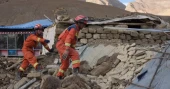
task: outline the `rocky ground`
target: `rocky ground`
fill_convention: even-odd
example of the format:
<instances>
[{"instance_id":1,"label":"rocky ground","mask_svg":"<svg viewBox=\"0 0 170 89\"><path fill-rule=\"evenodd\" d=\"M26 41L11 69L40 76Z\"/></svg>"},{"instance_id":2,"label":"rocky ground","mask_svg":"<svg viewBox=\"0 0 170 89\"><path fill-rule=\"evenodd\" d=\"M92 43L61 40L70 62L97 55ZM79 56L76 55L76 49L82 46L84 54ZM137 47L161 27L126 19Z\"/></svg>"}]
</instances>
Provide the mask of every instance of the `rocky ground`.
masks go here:
<instances>
[{"instance_id":1,"label":"rocky ground","mask_svg":"<svg viewBox=\"0 0 170 89\"><path fill-rule=\"evenodd\" d=\"M139 73L145 65L145 63L151 59L161 47L160 45L137 45L135 43L131 44L120 44L119 46L115 45L111 45L118 47L119 50L123 50L119 53L115 53L111 56L105 56L99 59L98 59L97 63L94 67L90 67L89 63L85 61L81 61L80 74L78 75L72 75L72 70L69 68L65 74L65 78L61 81L56 78L55 76L59 68L60 61L58 61L58 56L54 53L49 53L46 55L42 55L37 57L39 61L45 68L43 72L42 73L38 72L36 72L31 66L27 71L27 76L23 78L20 80L16 80L15 75L17 67L16 65L18 65L21 61L21 59L1 58L0 63L1 63L0 70L0 89L55 89L53 88L49 88L50 86L57 87L61 87L61 89L123 89L131 83L132 81ZM24 88L26 84L30 85L25 88ZM99 43L95 42L94 42L96 46ZM58 82L59 83L54 83L50 81ZM13 67L10 66L15 66Z\"/></svg>"}]
</instances>

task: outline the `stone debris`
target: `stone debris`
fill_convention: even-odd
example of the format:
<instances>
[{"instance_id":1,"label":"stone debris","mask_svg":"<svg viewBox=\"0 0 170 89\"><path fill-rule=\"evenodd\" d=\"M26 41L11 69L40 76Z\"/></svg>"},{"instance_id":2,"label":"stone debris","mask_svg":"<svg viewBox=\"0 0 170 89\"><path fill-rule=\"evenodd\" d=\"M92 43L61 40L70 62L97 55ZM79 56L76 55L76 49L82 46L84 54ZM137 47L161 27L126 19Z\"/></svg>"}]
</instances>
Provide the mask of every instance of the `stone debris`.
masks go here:
<instances>
[{"instance_id":1,"label":"stone debris","mask_svg":"<svg viewBox=\"0 0 170 89\"><path fill-rule=\"evenodd\" d=\"M26 76L29 78L40 78L41 77L41 73L39 72L33 72L35 73L30 73Z\"/></svg>"},{"instance_id":2,"label":"stone debris","mask_svg":"<svg viewBox=\"0 0 170 89\"><path fill-rule=\"evenodd\" d=\"M29 80L29 79L25 77L24 76L21 80L14 85L14 89L19 89L22 85L26 84Z\"/></svg>"},{"instance_id":3,"label":"stone debris","mask_svg":"<svg viewBox=\"0 0 170 89\"><path fill-rule=\"evenodd\" d=\"M101 26L89 26L89 27L82 29L78 39L81 44L89 44L93 45L102 44L111 45L117 47L117 49L119 53L114 53L113 55L109 56L104 56L95 60L98 60L95 66L91 67L87 61L81 61L80 72L80 73L84 75L77 75L76 77L72 73L72 69L70 68L66 71L64 75L65 75L63 80L62 81L55 77L59 69L59 64L61 64L60 58L59 58L58 54L50 54L38 56L37 58L44 67L48 70L42 73L38 72L37 72L32 68L28 69L27 74L27 76L18 81L18 80L15 79L15 75L14 71L11 69L9 69L13 72L7 72L4 70L2 70L2 68L11 67L9 66L5 66L5 64L1 65L0 68L0 86L2 86L2 89L17 89L27 83L31 80L35 78L38 79L34 83L29 85L27 89L47 89L49 85L50 86L53 85L59 89L114 89L125 89L126 86L128 86L128 83L118 81L121 80L125 80L131 82L139 73L145 65L155 54L154 52L147 51L141 49L145 49L150 48L154 46L153 44L158 44L158 45L155 50L160 48L159 45L162 42L168 38L165 36L160 38L160 37L155 38L155 35L160 35L160 34L144 32L140 32L134 31L131 32L115 30L111 30L105 29ZM50 82L54 81L59 83L58 84L52 83L48 83L50 80ZM126 24L125 26L123 25L119 27L126 27ZM150 44L152 45L148 45L148 43L152 43Z\"/></svg>"},{"instance_id":4,"label":"stone debris","mask_svg":"<svg viewBox=\"0 0 170 89\"><path fill-rule=\"evenodd\" d=\"M15 76L10 73L3 73L3 71L0 75L0 80L3 79L10 79L10 84L2 87L2 89L17 89L24 86L25 85L30 81L35 78L37 78L36 82L33 83L28 86L27 85L27 89L46 89L50 87L48 86L54 86L59 88L57 89L81 89L83 86L83 89L125 89L125 87L130 83L120 82L123 81L121 80L130 82L135 78L133 77L137 76L145 65L145 63L149 61L155 54L154 52L150 51L142 50L150 47L150 49L156 48L155 50L161 49L158 47L160 46L141 46L135 43L130 43L132 44L125 44L117 46L119 51L119 53L114 53L113 55L109 56L104 56L99 59L94 67L90 67L87 61L81 61L80 72L80 73L84 75L78 75L79 77L72 75L72 69L69 68L65 73L65 78L61 81L56 77L55 77L57 72L59 69L58 62L55 62L60 58L54 58L55 61L54 61L50 64L46 65L47 72L43 72L43 73L32 71L27 74L27 77L25 77L20 80L19 81L15 80ZM41 56L40 59L43 60L45 56ZM59 82L57 84L55 83L51 83L51 81L55 82ZM61 87L59 87L60 85L61 83Z\"/></svg>"}]
</instances>

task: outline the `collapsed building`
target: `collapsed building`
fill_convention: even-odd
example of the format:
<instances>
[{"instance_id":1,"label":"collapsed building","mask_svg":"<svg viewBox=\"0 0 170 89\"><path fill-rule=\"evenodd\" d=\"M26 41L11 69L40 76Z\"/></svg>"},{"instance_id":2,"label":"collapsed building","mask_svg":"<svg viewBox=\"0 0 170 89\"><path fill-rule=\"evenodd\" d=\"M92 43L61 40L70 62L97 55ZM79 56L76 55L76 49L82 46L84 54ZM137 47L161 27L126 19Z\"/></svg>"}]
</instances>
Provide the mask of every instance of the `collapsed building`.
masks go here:
<instances>
[{"instance_id":1,"label":"collapsed building","mask_svg":"<svg viewBox=\"0 0 170 89\"><path fill-rule=\"evenodd\" d=\"M148 87L155 88L156 83L163 84L160 82L155 82L160 78L156 76L156 80L150 80L154 83L148 85L151 81L143 82L147 79L155 78L151 76L156 74L158 72L153 72L157 67L157 63L159 63L160 58L164 58L164 57L169 54L162 51L166 42L170 39L168 33L169 24L157 17L146 16L142 15L134 15L132 16L127 16L119 18L111 19L100 19L90 18L91 23L90 21L87 27L82 30L79 34L79 42L76 48L80 55L81 64L79 77L71 76L71 64L65 75L65 79L61 81L60 89L126 89L137 89L150 88ZM56 49L55 53L47 53L45 49L43 49L43 55L36 57L44 65L46 70L43 71L43 74L28 70L28 75L19 81L15 80L14 76L10 76L8 75L14 74L14 70L21 60L16 63L9 60L7 62L4 60L0 63L5 64L10 64L7 66L0 66L1 71L0 78L2 83L3 80L8 82L3 83L2 89L19 89L37 89L42 88L44 83L46 85L44 75L55 75L59 68L60 61ZM50 40L49 46L55 48L55 44L60 33L66 28L70 25L74 23L69 17L70 16L58 16L55 21L56 21L53 25L45 29L44 33L44 37ZM163 63L168 61L164 59L162 63L165 64L159 70L163 73L156 75L163 75L167 71L162 68L167 64ZM167 77L162 78L162 81L168 79L168 73L166 73ZM4 74L9 70L13 73ZM7 80L11 77L11 82ZM150 67L153 63L152 70ZM7 71L3 74L3 70ZM161 89L169 89L165 87ZM50 85L48 82L46 86ZM9 62L12 62L12 64L7 63ZM165 56L161 56L162 53ZM10 86L7 84L11 83Z\"/></svg>"},{"instance_id":2,"label":"collapsed building","mask_svg":"<svg viewBox=\"0 0 170 89\"><path fill-rule=\"evenodd\" d=\"M130 15L132 16L128 16L112 19L108 20L91 18L90 19L91 22L88 23L88 27L84 28L80 33L78 39L79 37L79 42L83 44L86 44L95 40L108 40L116 42L129 43L134 43L134 42L138 44L144 43L146 44L150 43L152 44L156 43L159 44L165 41L170 39L169 35L165 35L167 32L169 28L169 23L166 22L157 17L153 17L144 15ZM55 42L59 34L64 30L70 25L74 23L72 19L68 18L70 17L66 15L64 16L57 16L59 17L55 20L56 22L54 25L46 29L44 33L44 37L49 39L53 42L50 43L51 48ZM43 51L44 53L46 52L44 51Z\"/></svg>"}]
</instances>

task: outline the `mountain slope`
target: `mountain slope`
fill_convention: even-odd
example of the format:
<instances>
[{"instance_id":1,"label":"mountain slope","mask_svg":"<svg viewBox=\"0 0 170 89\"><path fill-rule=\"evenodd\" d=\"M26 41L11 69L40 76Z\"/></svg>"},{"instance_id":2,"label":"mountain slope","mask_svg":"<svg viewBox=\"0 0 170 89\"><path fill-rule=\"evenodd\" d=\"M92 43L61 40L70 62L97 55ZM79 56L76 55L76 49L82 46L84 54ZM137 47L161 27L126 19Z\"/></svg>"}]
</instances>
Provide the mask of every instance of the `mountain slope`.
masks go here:
<instances>
[{"instance_id":1,"label":"mountain slope","mask_svg":"<svg viewBox=\"0 0 170 89\"><path fill-rule=\"evenodd\" d=\"M170 13L167 13L168 11L166 13L166 9L167 11L170 7L170 0L135 0L135 1L128 4L126 8L127 11L136 12L144 13L148 13L158 15L163 15L164 17L164 12L166 16L170 16Z\"/></svg>"},{"instance_id":2,"label":"mountain slope","mask_svg":"<svg viewBox=\"0 0 170 89\"><path fill-rule=\"evenodd\" d=\"M107 5L116 7L121 9L125 9L126 6L123 4L118 0L80 0L83 1L89 2L101 5Z\"/></svg>"},{"instance_id":3,"label":"mountain slope","mask_svg":"<svg viewBox=\"0 0 170 89\"><path fill-rule=\"evenodd\" d=\"M108 17L113 17L126 14L130 13L126 11L115 7L106 6L89 3L84 2L75 0L9 0L11 1L1 4L0 5L0 12L1 10L0 16L1 18L0 25L10 25L19 24L34 20L41 19L45 19L44 14L51 18L53 21L54 19L54 14L58 8L62 8L66 9L67 13L68 14L72 17L75 17L76 15L83 14L89 16L101 18Z\"/></svg>"}]
</instances>

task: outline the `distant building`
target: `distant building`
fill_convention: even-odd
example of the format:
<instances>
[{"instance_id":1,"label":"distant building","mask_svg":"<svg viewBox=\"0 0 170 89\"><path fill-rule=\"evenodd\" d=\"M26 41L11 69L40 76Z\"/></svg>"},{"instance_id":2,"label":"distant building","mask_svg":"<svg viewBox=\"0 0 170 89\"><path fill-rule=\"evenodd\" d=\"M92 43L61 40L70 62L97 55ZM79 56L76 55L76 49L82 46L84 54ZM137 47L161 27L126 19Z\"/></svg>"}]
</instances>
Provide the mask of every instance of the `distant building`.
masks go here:
<instances>
[{"instance_id":1,"label":"distant building","mask_svg":"<svg viewBox=\"0 0 170 89\"><path fill-rule=\"evenodd\" d=\"M45 28L53 24L52 22L47 19L42 19L44 20L38 20L30 22L23 24L11 26L0 26L0 55L3 56L23 56L22 52L22 48L24 40L29 36L29 34L33 32L33 29L36 24L40 24ZM38 46L34 49L35 53L35 55L39 55L39 54L42 49L42 47L39 43Z\"/></svg>"}]
</instances>

